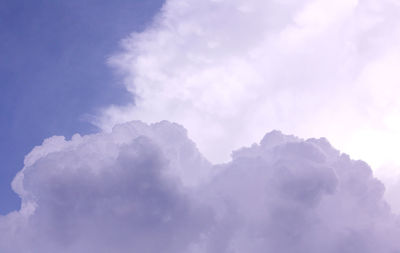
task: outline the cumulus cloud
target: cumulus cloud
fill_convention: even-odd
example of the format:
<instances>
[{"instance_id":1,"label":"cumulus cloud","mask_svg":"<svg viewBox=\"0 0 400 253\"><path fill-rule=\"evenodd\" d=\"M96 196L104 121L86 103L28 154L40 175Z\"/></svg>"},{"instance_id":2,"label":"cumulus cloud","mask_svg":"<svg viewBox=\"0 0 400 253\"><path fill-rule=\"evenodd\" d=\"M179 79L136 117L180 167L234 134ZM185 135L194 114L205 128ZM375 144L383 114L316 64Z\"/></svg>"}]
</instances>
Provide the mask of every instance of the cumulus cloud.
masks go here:
<instances>
[{"instance_id":1,"label":"cumulus cloud","mask_svg":"<svg viewBox=\"0 0 400 253\"><path fill-rule=\"evenodd\" d=\"M185 130L179 126L163 122L150 126L138 122L114 127L112 134L99 134L81 137L77 135L67 142L63 137L51 137L25 157L25 168L18 174L13 182L13 188L22 198L22 207L20 211L1 218L0 223L1 229L0 252L184 252L184 247L197 237L210 219L207 210L196 206L188 194L185 187L192 187L201 181L201 176L211 165L198 153L193 143L187 139ZM197 182L193 181L192 175L197 175Z\"/></svg>"},{"instance_id":2,"label":"cumulus cloud","mask_svg":"<svg viewBox=\"0 0 400 253\"><path fill-rule=\"evenodd\" d=\"M131 105L107 107L94 122L105 131L93 135L49 138L25 157L24 167L13 180L12 187L22 200L22 209L0 217L0 252L12 253L47 252L73 253L94 252L199 253L288 252L309 253L370 252L391 253L400 252L400 226L398 217L383 198L384 187L365 162L355 160L333 148L326 139L303 139L273 131L262 137L266 130L278 129L301 136L326 136L358 158L364 156L377 166L389 161L400 164L394 147L400 140L398 115L400 111L399 94L400 36L400 4L395 0L287 0L283 1L239 0L167 0L153 24L143 32L133 34L122 42L123 50L110 59L110 64L123 76L125 86L134 98ZM181 126L163 119L183 124L188 132Z\"/></svg>"},{"instance_id":3,"label":"cumulus cloud","mask_svg":"<svg viewBox=\"0 0 400 253\"><path fill-rule=\"evenodd\" d=\"M394 147L400 141L399 122L400 105L398 98L400 91L398 70L400 66L400 3L396 0L287 0L283 1L237 0L168 0L151 27L142 32L133 34L122 42L123 50L110 59L110 63L123 76L125 86L134 96L134 104L122 107L114 106L106 109L96 122L102 129L110 129L114 124L137 119L147 122L155 122L166 119L183 124L206 157L213 161L227 161L231 151L262 137L266 129L278 129L305 137L326 136L337 146L359 158L367 159L375 167L390 161L400 165L400 161ZM377 145L366 145L367 139L373 141ZM389 148L384 152L378 152L382 146Z\"/></svg>"},{"instance_id":4,"label":"cumulus cloud","mask_svg":"<svg viewBox=\"0 0 400 253\"><path fill-rule=\"evenodd\" d=\"M8 253L35 252L155 252L187 253L256 252L333 252L400 252L398 217L392 214L382 197L384 187L373 175L368 165L361 161L355 161L336 150L324 139L312 139L304 140L275 131L268 134L257 144L234 151L230 162L213 166L202 156L181 126L166 121L149 125L137 121L116 126L110 133L102 133L85 136L75 135L70 141L58 136L48 139L26 156L25 166L13 181L13 189L20 195L22 202L21 210L0 217L0 251Z\"/></svg>"}]
</instances>

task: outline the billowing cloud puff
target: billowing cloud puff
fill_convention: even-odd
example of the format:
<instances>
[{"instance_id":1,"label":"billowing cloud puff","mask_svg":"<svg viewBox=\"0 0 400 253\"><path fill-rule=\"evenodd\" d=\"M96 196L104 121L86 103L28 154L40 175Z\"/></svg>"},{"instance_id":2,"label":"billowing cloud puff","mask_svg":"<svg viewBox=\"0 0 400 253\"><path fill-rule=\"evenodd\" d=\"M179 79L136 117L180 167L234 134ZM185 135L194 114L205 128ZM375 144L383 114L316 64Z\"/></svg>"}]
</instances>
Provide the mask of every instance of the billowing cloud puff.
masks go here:
<instances>
[{"instance_id":1,"label":"billowing cloud puff","mask_svg":"<svg viewBox=\"0 0 400 253\"><path fill-rule=\"evenodd\" d=\"M184 247L197 236L209 219L206 210L196 207L184 189L185 185L195 185L191 177L196 175L200 179L201 170L209 167L208 163L197 151L192 142L188 140L184 129L176 125L164 122L150 126L137 122L116 127L111 134L99 134L81 137L77 135L69 141L65 141L63 137L53 137L45 141L42 146L36 148L26 157L24 169L18 174L13 183L13 187L22 199L22 208L19 213L14 213L2 218L0 252L163 252L184 252Z\"/></svg>"},{"instance_id":2,"label":"billowing cloud puff","mask_svg":"<svg viewBox=\"0 0 400 253\"><path fill-rule=\"evenodd\" d=\"M326 136L337 146L359 158L367 159L375 168L391 161L400 166L396 147L400 140L400 99L400 74L400 3L396 0L228 0L168 0L151 27L140 33L135 33L123 41L121 52L110 59L111 65L122 74L126 88L135 96L134 105L107 108L96 123L103 129L110 129L114 124L138 119L147 122L157 122L165 119L183 124L204 155L212 161L227 161L231 151L262 137L266 130L278 129L305 137ZM373 141L377 145L366 145L366 139ZM379 152L382 146L389 147L385 152Z\"/></svg>"},{"instance_id":3,"label":"billowing cloud puff","mask_svg":"<svg viewBox=\"0 0 400 253\"><path fill-rule=\"evenodd\" d=\"M260 143L233 152L230 163L212 165L198 152L194 143L187 138L185 129L178 125L164 121L150 126L138 121L115 126L111 132L84 136L75 135L70 141L60 137L51 137L25 157L25 166L13 182L13 187L23 200L21 210L0 217L0 251L5 253L54 252L144 252L199 253L314 252L371 252L391 253L400 251L399 233L400 225L382 197L385 188L373 175L367 164L361 161L355 161L331 147L325 139L312 139L304 140L275 131L266 135Z\"/></svg>"},{"instance_id":4,"label":"billowing cloud puff","mask_svg":"<svg viewBox=\"0 0 400 253\"><path fill-rule=\"evenodd\" d=\"M310 139L305 141L289 136L285 136L278 132L271 132L265 136L261 143L235 152L232 161L224 166L224 172L216 178L209 188L209 194L215 196L214 204L224 211L218 219L222 225L214 236L219 237L221 232L231 235L224 242L224 237L217 239L214 243L226 242L223 252L369 252L395 252L400 249L396 237L400 227L396 223L397 218L390 214L389 207L382 199L384 188L382 184L372 176L371 170L365 162L351 160L348 156L332 148L325 139Z\"/></svg>"}]
</instances>

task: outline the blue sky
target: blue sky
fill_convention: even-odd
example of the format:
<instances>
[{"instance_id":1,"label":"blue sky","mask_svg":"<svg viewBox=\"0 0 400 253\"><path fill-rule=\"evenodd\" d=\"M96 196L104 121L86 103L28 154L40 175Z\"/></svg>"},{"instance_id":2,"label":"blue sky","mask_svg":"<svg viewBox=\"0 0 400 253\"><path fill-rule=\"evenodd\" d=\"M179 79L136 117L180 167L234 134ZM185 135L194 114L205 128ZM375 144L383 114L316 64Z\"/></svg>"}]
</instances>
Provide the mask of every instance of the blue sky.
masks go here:
<instances>
[{"instance_id":1,"label":"blue sky","mask_svg":"<svg viewBox=\"0 0 400 253\"><path fill-rule=\"evenodd\" d=\"M20 201L9 185L15 175L23 166L23 157L36 145L40 145L44 138L56 135L63 135L68 138L75 133L86 134L97 130L82 118L86 114L94 113L97 108L111 104L123 104L129 97L106 64L107 57L118 51L119 41L132 32L143 30L162 5L163 0L95 0L39 0L35 1L25 0L0 0L0 31L1 35L0 46L0 155L0 215L19 208Z\"/></svg>"},{"instance_id":2,"label":"blue sky","mask_svg":"<svg viewBox=\"0 0 400 253\"><path fill-rule=\"evenodd\" d=\"M400 200L400 157L397 152L400 138L400 2L396 0L303 0L299 1L259 0L186 0L142 1L125 0L109 1L79 0L20 1L0 2L1 55L0 126L0 179L0 253L34 252L47 253L123 253L140 252L153 253L296 252L300 253L341 252L385 253L400 252ZM11 192L10 183L17 171L12 185L22 202ZM91 126L86 120L92 114ZM156 22L151 21L157 12Z\"/></svg>"}]
</instances>

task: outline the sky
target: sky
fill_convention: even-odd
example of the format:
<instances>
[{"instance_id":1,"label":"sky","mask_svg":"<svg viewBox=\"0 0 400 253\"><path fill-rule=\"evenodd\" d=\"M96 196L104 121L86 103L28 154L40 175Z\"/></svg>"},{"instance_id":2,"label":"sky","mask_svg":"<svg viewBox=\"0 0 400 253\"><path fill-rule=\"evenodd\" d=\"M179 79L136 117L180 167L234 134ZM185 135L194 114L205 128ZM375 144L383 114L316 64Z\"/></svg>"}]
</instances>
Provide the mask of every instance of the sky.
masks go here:
<instances>
[{"instance_id":1,"label":"sky","mask_svg":"<svg viewBox=\"0 0 400 253\"><path fill-rule=\"evenodd\" d=\"M399 68L400 64L400 2L396 0L284 0L200 0L120 1L115 2L69 1L17 2L1 2L1 29L5 35L0 47L9 62L1 62L1 130L1 180L0 251L9 253L30 252L104 252L239 253L274 252L278 253L399 252L400 164L397 148L400 138Z\"/></svg>"},{"instance_id":2,"label":"sky","mask_svg":"<svg viewBox=\"0 0 400 253\"><path fill-rule=\"evenodd\" d=\"M19 207L20 200L11 189L10 184L15 175L23 166L23 158L33 147L42 143L43 139L55 135L61 135L69 137L78 132L83 134L96 132L97 128L88 122L85 115L95 113L99 107L111 104L123 104L131 98L106 64L107 57L118 49L120 40L134 31L143 30L161 6L163 1L124 0L108 1L76 0L69 1L51 0L28 1L22 0L1 0L0 5L0 31L1 35L0 48L2 55L0 59L0 139L0 213L4 214Z\"/></svg>"}]
</instances>

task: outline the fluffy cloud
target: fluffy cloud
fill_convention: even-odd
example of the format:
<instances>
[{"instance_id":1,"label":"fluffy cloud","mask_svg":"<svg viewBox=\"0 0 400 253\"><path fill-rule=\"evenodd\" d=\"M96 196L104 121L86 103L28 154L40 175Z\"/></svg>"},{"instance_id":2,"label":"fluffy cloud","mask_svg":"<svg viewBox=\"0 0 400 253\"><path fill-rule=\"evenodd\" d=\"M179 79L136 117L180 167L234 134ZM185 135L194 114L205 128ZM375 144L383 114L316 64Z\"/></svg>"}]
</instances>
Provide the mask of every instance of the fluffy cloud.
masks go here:
<instances>
[{"instance_id":1,"label":"fluffy cloud","mask_svg":"<svg viewBox=\"0 0 400 253\"><path fill-rule=\"evenodd\" d=\"M400 91L398 70L400 66L400 3L395 0L287 0L283 1L239 0L168 0L152 25L142 33L135 33L122 42L123 50L110 59L111 64L123 76L126 87L135 97L134 105L107 108L96 122L102 129L109 129L116 123L138 119L147 122L156 122L165 119L183 124L206 157L213 161L227 161L231 151L262 137L266 129L278 129L305 137L326 136L336 145L357 157L366 159L375 167L390 162L400 163L394 147L400 141L399 122L400 104L398 98ZM375 141L377 145L366 145L366 139ZM386 152L378 152L381 146L389 147Z\"/></svg>"},{"instance_id":2,"label":"fluffy cloud","mask_svg":"<svg viewBox=\"0 0 400 253\"><path fill-rule=\"evenodd\" d=\"M22 199L22 209L0 218L0 251L8 253L35 252L172 252L210 253L233 252L326 252L399 252L400 244L396 237L400 231L397 220L382 197L385 188L372 174L371 170L366 163L353 160L331 147L325 139L312 139L304 140L275 131L266 135L260 143L234 151L230 163L212 165L198 152L194 143L187 138L185 129L176 124L165 122L149 125L139 122L132 122L114 127L110 133L102 133L86 136L75 135L70 141L60 137L51 137L25 157L25 166L13 182L13 187Z\"/></svg>"},{"instance_id":3,"label":"fluffy cloud","mask_svg":"<svg viewBox=\"0 0 400 253\"><path fill-rule=\"evenodd\" d=\"M210 219L206 210L196 206L186 192L185 187L192 187L200 181L202 170L210 167L209 163L198 153L193 143L187 139L185 130L179 126L163 122L150 126L137 122L116 127L111 134L99 134L81 137L77 135L67 142L63 137L52 137L36 148L26 157L24 169L19 173L13 182L13 188L22 198L22 209L17 213L13 213L1 218L1 252L133 252L184 252L183 247L196 238ZM198 182L192 180L191 175L197 175Z\"/></svg>"},{"instance_id":4,"label":"fluffy cloud","mask_svg":"<svg viewBox=\"0 0 400 253\"><path fill-rule=\"evenodd\" d=\"M264 137L260 145L242 149L234 153L232 162L225 165L225 170L211 185L209 194L215 196L215 205L224 210L231 209L222 214L219 219L222 225L216 236L222 231L232 234L226 241L227 252L351 252L396 252L400 247L395 238L400 228L396 223L397 218L390 214L389 207L382 199L384 188L382 184L372 176L371 169L364 162L351 160L348 155L343 154L332 148L325 139L310 139L305 141L281 134L277 132L272 132ZM225 206L221 206L221 202L225 202Z\"/></svg>"}]
</instances>

